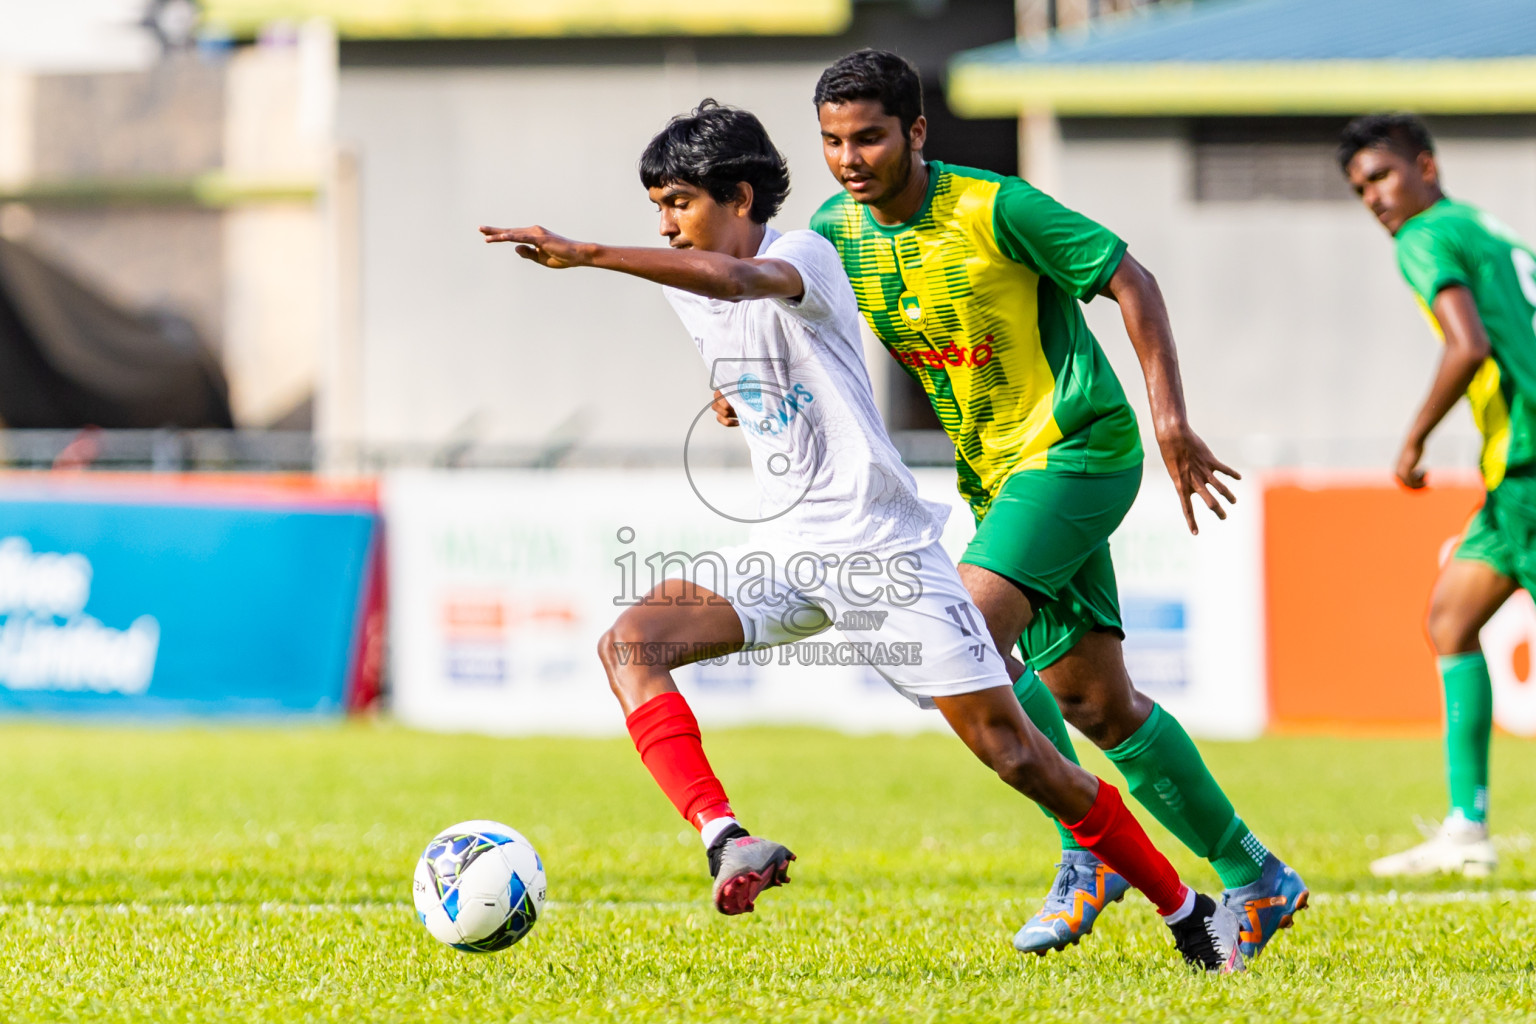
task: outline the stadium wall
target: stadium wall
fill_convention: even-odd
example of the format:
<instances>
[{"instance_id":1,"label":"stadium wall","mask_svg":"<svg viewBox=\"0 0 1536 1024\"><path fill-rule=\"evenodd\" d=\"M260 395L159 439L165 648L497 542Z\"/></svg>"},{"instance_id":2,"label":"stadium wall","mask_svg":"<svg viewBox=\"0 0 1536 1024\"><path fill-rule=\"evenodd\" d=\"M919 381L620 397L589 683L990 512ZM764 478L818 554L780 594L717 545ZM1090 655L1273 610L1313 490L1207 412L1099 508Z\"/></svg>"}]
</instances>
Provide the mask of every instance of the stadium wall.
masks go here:
<instances>
[{"instance_id":1,"label":"stadium wall","mask_svg":"<svg viewBox=\"0 0 1536 1024\"><path fill-rule=\"evenodd\" d=\"M342 143L357 154L362 242L361 357L354 386L358 432L344 438L379 443L461 442L662 446L679 449L708 389L705 369L657 287L637 279L590 272L552 273L521 265L511 246L487 247L476 231L478 224L539 224L572 237L635 245L658 245L657 219L635 172L639 153L672 113L686 111L708 95L756 112L787 156L795 185L778 223L801 228L835 186L823 165L809 101L822 64L703 65L688 62L633 65L448 68L346 68L340 82L339 121Z\"/></svg>"},{"instance_id":2,"label":"stadium wall","mask_svg":"<svg viewBox=\"0 0 1536 1024\"><path fill-rule=\"evenodd\" d=\"M1351 194L1333 164L1332 133L1311 127L1302 148L1313 198L1201 198L1197 193L1198 124L1182 119L1102 119L1065 119L1061 124L1054 191L1065 203L1111 227L1129 242L1129 251L1155 273L1166 297L1179 347L1181 369L1193 425L1228 461L1256 467L1351 467L1392 465L1401 437L1433 374L1439 346L1396 268L1391 240ZM1528 118L1442 118L1433 120L1443 178L1449 194L1483 207L1527 239L1536 239L1536 120ZM1100 298L1084 308L1089 322L1125 385L1145 430L1151 429L1141 372L1114 303ZM1477 431L1460 405L1431 440L1429 458L1446 465L1473 465L1478 451ZM1250 147L1259 159L1294 155L1277 125L1272 149L1259 142ZM1265 119L1250 119L1257 139Z\"/></svg>"}]
</instances>

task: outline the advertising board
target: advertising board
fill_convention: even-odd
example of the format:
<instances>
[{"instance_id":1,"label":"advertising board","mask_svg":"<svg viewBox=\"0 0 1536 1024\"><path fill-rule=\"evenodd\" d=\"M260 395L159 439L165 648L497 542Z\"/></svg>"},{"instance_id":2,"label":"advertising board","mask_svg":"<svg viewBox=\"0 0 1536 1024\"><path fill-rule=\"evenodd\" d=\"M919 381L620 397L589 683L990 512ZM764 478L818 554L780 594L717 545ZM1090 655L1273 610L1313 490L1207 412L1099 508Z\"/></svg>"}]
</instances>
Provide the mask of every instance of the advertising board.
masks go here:
<instances>
[{"instance_id":1,"label":"advertising board","mask_svg":"<svg viewBox=\"0 0 1536 1024\"><path fill-rule=\"evenodd\" d=\"M1436 575L1485 493L1475 472L1436 471L1427 489L1409 492L1385 474L1311 471L1271 475L1265 485L1265 577L1272 726L1287 731L1432 731L1442 726L1442 695L1425 623ZM1481 639L1493 686L1494 721L1499 728L1518 735L1536 735L1536 683L1531 674L1531 650L1536 641L1536 609L1528 593L1518 591L1482 630Z\"/></svg>"},{"instance_id":2,"label":"advertising board","mask_svg":"<svg viewBox=\"0 0 1536 1024\"><path fill-rule=\"evenodd\" d=\"M364 610L379 520L372 500L338 499L294 487L263 488L256 480L232 488L153 481L16 476L8 478L0 504L0 711L112 715L330 714L344 710L364 645Z\"/></svg>"},{"instance_id":3,"label":"advertising board","mask_svg":"<svg viewBox=\"0 0 1536 1024\"><path fill-rule=\"evenodd\" d=\"M712 510L750 505L756 491L746 470L688 476L680 471L401 471L386 478L381 497L389 523L393 708L406 723L423 728L509 735L531 733L622 734L624 721L596 656L597 641L627 603L702 554L745 542L747 527ZM1250 737L1263 729L1262 648L1257 514L1214 525L1199 538L1190 538L1171 487L1159 476L1151 480L1113 544L1127 616L1127 655L1134 677L1200 736ZM942 729L943 720L906 702L865 664L837 664L841 636L836 631L771 651L740 653L678 671L678 683L704 724L807 724L858 732ZM924 497L953 506L942 543L957 558L974 532L970 512L956 495L953 472L923 469L916 474Z\"/></svg>"}]
</instances>

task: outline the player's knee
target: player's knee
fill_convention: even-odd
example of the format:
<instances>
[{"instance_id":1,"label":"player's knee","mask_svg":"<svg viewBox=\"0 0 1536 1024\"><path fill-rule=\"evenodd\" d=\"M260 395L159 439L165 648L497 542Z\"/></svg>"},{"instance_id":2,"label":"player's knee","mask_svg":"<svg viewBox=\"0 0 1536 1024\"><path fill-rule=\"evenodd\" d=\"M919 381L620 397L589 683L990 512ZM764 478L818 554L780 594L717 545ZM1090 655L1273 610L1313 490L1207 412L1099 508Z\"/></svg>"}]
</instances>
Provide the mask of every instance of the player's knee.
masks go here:
<instances>
[{"instance_id":1,"label":"player's knee","mask_svg":"<svg viewBox=\"0 0 1536 1024\"><path fill-rule=\"evenodd\" d=\"M611 627L599 637L596 649L597 655L604 668L609 680L611 688L618 692L617 674L618 662L616 647L618 642L616 632L616 627Z\"/></svg>"},{"instance_id":2,"label":"player's knee","mask_svg":"<svg viewBox=\"0 0 1536 1024\"><path fill-rule=\"evenodd\" d=\"M1065 719L1101 749L1115 745L1135 730L1133 701L1126 698L1130 695L1099 690L1082 692L1060 697L1058 701Z\"/></svg>"},{"instance_id":3,"label":"player's knee","mask_svg":"<svg viewBox=\"0 0 1536 1024\"><path fill-rule=\"evenodd\" d=\"M1446 655L1464 652L1476 649L1478 642L1478 632L1455 606L1438 603L1432 604L1427 618L1426 626L1432 645L1438 655Z\"/></svg>"},{"instance_id":4,"label":"player's knee","mask_svg":"<svg viewBox=\"0 0 1536 1024\"><path fill-rule=\"evenodd\" d=\"M1123 743L1145 722L1152 709L1152 701L1128 686L1109 692L1097 692L1060 700L1064 718L1100 749L1108 749Z\"/></svg>"},{"instance_id":5,"label":"player's knee","mask_svg":"<svg viewBox=\"0 0 1536 1024\"><path fill-rule=\"evenodd\" d=\"M611 688L616 695L622 695L626 667L647 663L648 639L643 630L622 615L598 640L597 653L608 677Z\"/></svg>"},{"instance_id":6,"label":"player's knee","mask_svg":"<svg viewBox=\"0 0 1536 1024\"><path fill-rule=\"evenodd\" d=\"M1096 745L1103 746L1102 740L1111 732L1116 716L1110 702L1101 694L1080 694L1058 700L1065 719Z\"/></svg>"}]
</instances>

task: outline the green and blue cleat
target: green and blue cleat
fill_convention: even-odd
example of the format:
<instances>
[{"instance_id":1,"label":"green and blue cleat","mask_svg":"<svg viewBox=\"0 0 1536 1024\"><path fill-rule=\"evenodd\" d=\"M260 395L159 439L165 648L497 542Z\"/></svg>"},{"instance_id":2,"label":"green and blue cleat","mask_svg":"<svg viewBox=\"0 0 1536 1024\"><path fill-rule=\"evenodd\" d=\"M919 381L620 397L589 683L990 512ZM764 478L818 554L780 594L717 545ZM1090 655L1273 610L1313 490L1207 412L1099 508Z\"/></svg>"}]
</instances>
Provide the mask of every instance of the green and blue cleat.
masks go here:
<instances>
[{"instance_id":1,"label":"green and blue cleat","mask_svg":"<svg viewBox=\"0 0 1536 1024\"><path fill-rule=\"evenodd\" d=\"M1013 937L1013 946L1021 952L1042 955L1075 944L1090 933L1098 916L1108 904L1122 899L1130 887L1125 880L1087 850L1064 850L1056 879L1041 908Z\"/></svg>"},{"instance_id":2,"label":"green and blue cleat","mask_svg":"<svg viewBox=\"0 0 1536 1024\"><path fill-rule=\"evenodd\" d=\"M1271 853L1266 856L1259 879L1247 885L1225 891L1222 895L1222 903L1235 914L1241 923L1240 950L1246 961L1255 958L1279 930L1291 927L1295 913L1307 907L1309 891L1298 874Z\"/></svg>"}]
</instances>

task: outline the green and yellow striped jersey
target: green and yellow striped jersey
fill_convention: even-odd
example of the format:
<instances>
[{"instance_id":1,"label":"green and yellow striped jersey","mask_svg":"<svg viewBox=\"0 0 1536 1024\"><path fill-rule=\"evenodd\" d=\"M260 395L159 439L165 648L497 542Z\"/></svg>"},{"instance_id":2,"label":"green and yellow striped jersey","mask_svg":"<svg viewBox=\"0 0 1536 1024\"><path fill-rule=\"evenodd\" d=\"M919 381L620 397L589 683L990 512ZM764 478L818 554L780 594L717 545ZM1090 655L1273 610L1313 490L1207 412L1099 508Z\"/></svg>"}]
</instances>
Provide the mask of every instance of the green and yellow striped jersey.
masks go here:
<instances>
[{"instance_id":1,"label":"green and yellow striped jersey","mask_svg":"<svg viewBox=\"0 0 1536 1024\"><path fill-rule=\"evenodd\" d=\"M1099 293L1120 263L1126 244L1102 226L1064 207L1020 179L933 161L928 164L929 191L913 219L890 228L876 223L869 210L843 192L823 203L810 225L837 248L867 323L883 344L924 389L955 447L960 490L980 518L1010 474L1039 467L1091 473L1120 471L1140 463L1142 451L1135 415L1101 348L1086 325L1078 302Z\"/></svg>"},{"instance_id":2,"label":"green and yellow striped jersey","mask_svg":"<svg viewBox=\"0 0 1536 1024\"><path fill-rule=\"evenodd\" d=\"M1470 204L1443 199L1405 223L1394 238L1400 270L1437 335L1442 333L1430 307L1442 288L1457 284L1469 288L1490 342L1491 354L1466 392L1483 441L1480 466L1487 488L1493 491L1511 470L1531 471L1536 465L1536 276L1536 255L1511 230Z\"/></svg>"}]
</instances>

